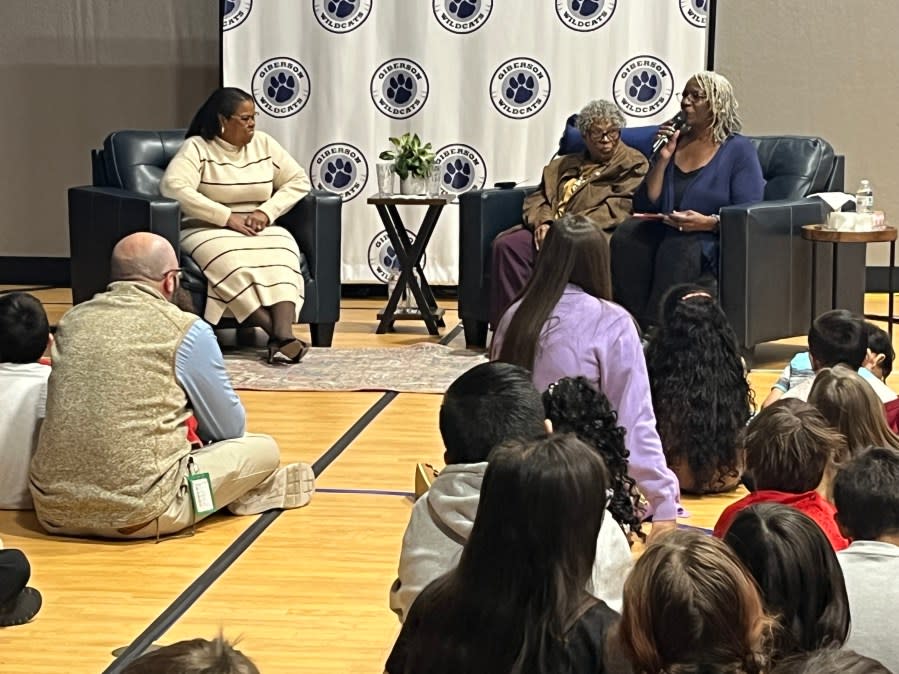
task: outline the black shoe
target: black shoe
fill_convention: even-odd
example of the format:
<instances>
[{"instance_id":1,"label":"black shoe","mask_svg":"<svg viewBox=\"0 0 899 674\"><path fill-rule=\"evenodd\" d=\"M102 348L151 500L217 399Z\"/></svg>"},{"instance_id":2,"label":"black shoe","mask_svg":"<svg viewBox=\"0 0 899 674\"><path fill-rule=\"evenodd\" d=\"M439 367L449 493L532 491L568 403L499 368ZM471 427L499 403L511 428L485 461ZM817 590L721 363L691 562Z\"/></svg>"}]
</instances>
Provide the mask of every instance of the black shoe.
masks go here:
<instances>
[{"instance_id":1,"label":"black shoe","mask_svg":"<svg viewBox=\"0 0 899 674\"><path fill-rule=\"evenodd\" d=\"M0 627L7 627L25 624L34 618L41 608L42 602L41 594L35 589L30 587L26 587L21 591L17 597L3 605L0 605Z\"/></svg>"},{"instance_id":2,"label":"black shoe","mask_svg":"<svg viewBox=\"0 0 899 674\"><path fill-rule=\"evenodd\" d=\"M274 340L270 340L268 344L268 356L267 361L269 364L282 363L289 364L298 363L305 356L309 349L309 345L303 341L295 338L282 341Z\"/></svg>"}]
</instances>

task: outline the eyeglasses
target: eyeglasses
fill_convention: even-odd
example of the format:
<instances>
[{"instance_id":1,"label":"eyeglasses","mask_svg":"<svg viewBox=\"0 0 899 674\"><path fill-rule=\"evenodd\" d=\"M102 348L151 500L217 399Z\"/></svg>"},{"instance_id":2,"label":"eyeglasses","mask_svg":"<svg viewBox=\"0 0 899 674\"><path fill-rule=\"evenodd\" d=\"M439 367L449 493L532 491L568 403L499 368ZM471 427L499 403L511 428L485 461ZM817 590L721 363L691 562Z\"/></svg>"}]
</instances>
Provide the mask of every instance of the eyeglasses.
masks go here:
<instances>
[{"instance_id":1,"label":"eyeglasses","mask_svg":"<svg viewBox=\"0 0 899 674\"><path fill-rule=\"evenodd\" d=\"M619 140L621 132L620 129L606 130L596 129L591 131L588 131L586 135L589 140L597 143L607 141L613 142Z\"/></svg>"},{"instance_id":2,"label":"eyeglasses","mask_svg":"<svg viewBox=\"0 0 899 674\"><path fill-rule=\"evenodd\" d=\"M248 124L251 120L255 120L259 116L258 112L252 114L234 115L229 116L232 118L238 119L240 121L244 124Z\"/></svg>"},{"instance_id":3,"label":"eyeglasses","mask_svg":"<svg viewBox=\"0 0 899 674\"><path fill-rule=\"evenodd\" d=\"M680 94L681 100L690 100L695 103L697 103L706 100L708 97L706 93L696 90L698 91L685 91Z\"/></svg>"}]
</instances>

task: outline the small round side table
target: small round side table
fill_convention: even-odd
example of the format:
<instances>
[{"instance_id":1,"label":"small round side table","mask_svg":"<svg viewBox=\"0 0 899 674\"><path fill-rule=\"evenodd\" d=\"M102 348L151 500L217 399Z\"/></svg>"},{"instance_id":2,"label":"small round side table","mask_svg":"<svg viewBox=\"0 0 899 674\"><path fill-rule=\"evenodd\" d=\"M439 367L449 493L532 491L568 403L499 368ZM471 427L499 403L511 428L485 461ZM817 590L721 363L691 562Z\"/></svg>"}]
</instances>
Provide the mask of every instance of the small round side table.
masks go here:
<instances>
[{"instance_id":1,"label":"small round side table","mask_svg":"<svg viewBox=\"0 0 899 674\"><path fill-rule=\"evenodd\" d=\"M865 314L865 318L887 321L889 337L892 341L894 319L894 302L893 277L897 229L890 226L879 229L863 231L846 231L827 229L823 225L815 224L802 226L802 237L812 242L812 284L811 321L815 319L814 299L816 295L817 265L817 243L832 243L833 263L831 295L831 309L836 308L838 243L873 243L890 242L888 275L888 315Z\"/></svg>"}]
</instances>

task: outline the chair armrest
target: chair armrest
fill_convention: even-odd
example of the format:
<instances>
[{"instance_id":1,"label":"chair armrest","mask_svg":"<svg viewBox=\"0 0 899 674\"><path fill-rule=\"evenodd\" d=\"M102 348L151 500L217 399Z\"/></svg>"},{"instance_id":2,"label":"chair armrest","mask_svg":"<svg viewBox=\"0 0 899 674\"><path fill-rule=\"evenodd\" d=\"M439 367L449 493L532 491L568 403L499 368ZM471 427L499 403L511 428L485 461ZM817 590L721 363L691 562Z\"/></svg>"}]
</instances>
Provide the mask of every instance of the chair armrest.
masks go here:
<instances>
[{"instance_id":1,"label":"chair armrest","mask_svg":"<svg viewBox=\"0 0 899 674\"><path fill-rule=\"evenodd\" d=\"M811 248L801 235L803 225L823 223L829 208L819 199L803 199L758 202L721 208L720 237L719 300L742 346L750 349L761 342L806 334L809 326L811 306Z\"/></svg>"},{"instance_id":2,"label":"chair armrest","mask_svg":"<svg viewBox=\"0 0 899 674\"><path fill-rule=\"evenodd\" d=\"M341 278L342 201L340 197L329 192L316 190L311 192L277 220L277 224L283 226L293 235L305 257L316 288L317 314L321 322L336 321L339 317Z\"/></svg>"},{"instance_id":3,"label":"chair armrest","mask_svg":"<svg viewBox=\"0 0 899 674\"><path fill-rule=\"evenodd\" d=\"M522 223L524 198L536 188L534 186L502 189L473 190L460 195L459 290L459 311L486 320L489 300L487 294L489 287L489 267L492 242L500 232Z\"/></svg>"},{"instance_id":4,"label":"chair armrest","mask_svg":"<svg viewBox=\"0 0 899 674\"><path fill-rule=\"evenodd\" d=\"M69 188L68 193L68 210L73 304L85 301L108 286L110 255L117 241L130 234L143 231L155 233L167 239L178 254L180 231L180 204L176 201L160 197L152 197L117 188L84 186Z\"/></svg>"}]
</instances>

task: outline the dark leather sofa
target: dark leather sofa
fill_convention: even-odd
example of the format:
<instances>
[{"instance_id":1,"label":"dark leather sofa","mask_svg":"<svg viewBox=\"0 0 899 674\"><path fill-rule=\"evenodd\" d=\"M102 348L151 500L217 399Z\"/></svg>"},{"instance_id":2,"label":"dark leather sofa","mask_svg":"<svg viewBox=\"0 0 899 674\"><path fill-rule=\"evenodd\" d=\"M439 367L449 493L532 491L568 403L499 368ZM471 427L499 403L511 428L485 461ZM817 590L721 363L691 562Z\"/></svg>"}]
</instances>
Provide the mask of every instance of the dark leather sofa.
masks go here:
<instances>
[{"instance_id":1,"label":"dark leather sofa","mask_svg":"<svg viewBox=\"0 0 899 674\"><path fill-rule=\"evenodd\" d=\"M823 138L795 136L750 136L759 153L766 184L764 201L721 209L720 237L719 300L740 341L741 347L749 356L758 343L807 334L814 305L814 314L830 309L833 259L829 245L818 249L816 297L812 298L812 244L801 237L801 226L824 222L831 209L821 200L803 198L816 192L843 191L845 161ZM467 346L483 347L486 341L489 300L491 244L498 233L521 222L524 197L536 187L518 187L510 189L487 189L460 195L460 260L458 312L463 323ZM861 313L864 293L865 253L864 244L841 244L838 260L837 306ZM657 127L624 128L621 140L647 154ZM572 151L571 143L564 136L559 149Z\"/></svg>"},{"instance_id":2,"label":"dark leather sofa","mask_svg":"<svg viewBox=\"0 0 899 674\"><path fill-rule=\"evenodd\" d=\"M113 246L125 236L138 231L150 231L166 238L178 252L183 270L182 285L191 292L197 314L203 315L206 299L206 280L196 263L188 256L180 253L179 236L181 214L178 202L160 196L159 185L165 168L184 140L184 130L145 131L126 130L112 133L104 141L102 149L92 151L93 185L69 188L68 199L72 294L75 304L89 299L108 285L109 260ZM341 200L338 195L314 190L277 221L295 237L301 250L301 269L305 284L305 298L298 322L310 324L312 343L316 346L330 346L340 311ZM232 320L221 323L221 327L235 324Z\"/></svg>"}]
</instances>

